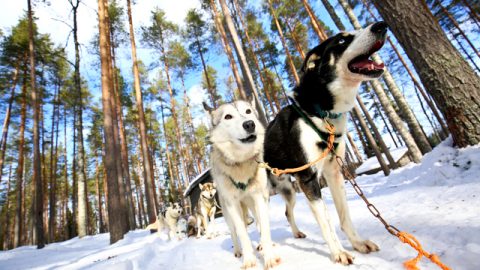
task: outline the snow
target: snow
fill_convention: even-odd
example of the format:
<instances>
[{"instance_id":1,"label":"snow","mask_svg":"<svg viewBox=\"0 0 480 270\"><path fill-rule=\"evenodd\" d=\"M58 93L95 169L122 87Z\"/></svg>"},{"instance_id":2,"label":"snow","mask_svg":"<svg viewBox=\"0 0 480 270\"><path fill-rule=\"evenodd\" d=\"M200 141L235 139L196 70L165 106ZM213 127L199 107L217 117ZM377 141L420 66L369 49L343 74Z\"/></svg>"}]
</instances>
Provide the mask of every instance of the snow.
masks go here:
<instances>
[{"instance_id":1,"label":"snow","mask_svg":"<svg viewBox=\"0 0 480 270\"><path fill-rule=\"evenodd\" d=\"M361 166L359 166L356 170L356 174L358 174L359 175L374 169L378 169L381 167L380 166L376 157L374 156L364 161ZM408 149L406 147L402 147L391 151L392 158L397 162L407 153ZM386 155L382 154L383 160L387 161Z\"/></svg>"},{"instance_id":2,"label":"snow","mask_svg":"<svg viewBox=\"0 0 480 270\"><path fill-rule=\"evenodd\" d=\"M442 261L453 269L480 269L480 217L479 213L480 181L480 145L461 149L452 148L450 138L424 157L421 164L410 164L394 171L387 178L381 173L357 177L357 181L364 190L366 195L376 206L388 222L400 229L414 234L426 250L439 255ZM220 218L217 222L219 236L211 240L191 238L179 241L167 241L165 235L152 234L143 230L132 231L122 240L110 246L108 233L51 244L39 251L32 246L22 247L13 250L0 252L0 269L176 269L210 270L239 269L242 261L234 257L232 251L232 244L224 221ZM354 224L362 236L377 243L382 250L371 254L363 254L353 251L345 236L340 229L331 197L326 189L323 194L343 246L355 255L354 265L347 267L332 262L329 257L329 251L317 225L312 216L303 195L298 196L295 212L299 228L308 236L304 239L294 239L284 215L284 204L279 196L271 197L270 212L272 238L277 244L275 251L282 257L282 264L275 269L281 270L302 269L404 269L402 263L416 255L415 251L386 232L382 224L371 215L361 199L356 196L354 190L346 185L347 194ZM259 235L254 226L249 226L249 233L254 245L258 244ZM440 269L423 258L419 265L421 269ZM261 257L257 254L257 269L263 268Z\"/></svg>"}]
</instances>

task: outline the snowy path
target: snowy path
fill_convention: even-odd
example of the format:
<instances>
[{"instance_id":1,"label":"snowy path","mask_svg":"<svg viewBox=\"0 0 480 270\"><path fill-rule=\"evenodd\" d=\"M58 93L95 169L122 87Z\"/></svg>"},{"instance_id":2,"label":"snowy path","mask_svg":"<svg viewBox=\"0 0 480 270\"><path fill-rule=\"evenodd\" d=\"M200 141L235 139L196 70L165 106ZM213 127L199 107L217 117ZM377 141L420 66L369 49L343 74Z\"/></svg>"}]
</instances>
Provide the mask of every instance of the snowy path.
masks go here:
<instances>
[{"instance_id":1,"label":"snowy path","mask_svg":"<svg viewBox=\"0 0 480 270\"><path fill-rule=\"evenodd\" d=\"M480 270L480 146L473 147L459 151L447 146L445 142L424 158L423 163L419 165L411 164L394 172L387 178L380 175L362 176L357 179L369 198L382 213L386 220L400 229L414 234L421 242L426 250L438 254L443 262L455 269ZM40 251L30 246L0 253L0 269L150 269L209 270L240 269L241 261L233 256L231 242L225 225L221 219L216 223L221 235L212 240L191 238L181 241L167 242L165 238L140 230L131 232L121 241L112 246L108 246L108 235L104 234L52 244ZM326 190L324 194L339 236L344 247L356 256L354 265L346 267L331 262L328 249L302 195L298 196L295 212L299 228L308 235L306 239L294 239L284 215L284 204L278 196L272 197L270 207L272 238L278 245L275 250L282 257L282 263L276 270L306 269L403 269L402 262L417 255L413 250L386 232L381 224L369 213L362 200L354 194L352 187L346 186L354 224L361 235L377 243L381 249L378 253L364 255L354 251L339 228L335 211L331 198ZM249 227L250 236L256 246L259 237L254 225ZM424 259L420 265L421 269L440 269ZM257 269L263 269L262 258L258 256Z\"/></svg>"}]
</instances>

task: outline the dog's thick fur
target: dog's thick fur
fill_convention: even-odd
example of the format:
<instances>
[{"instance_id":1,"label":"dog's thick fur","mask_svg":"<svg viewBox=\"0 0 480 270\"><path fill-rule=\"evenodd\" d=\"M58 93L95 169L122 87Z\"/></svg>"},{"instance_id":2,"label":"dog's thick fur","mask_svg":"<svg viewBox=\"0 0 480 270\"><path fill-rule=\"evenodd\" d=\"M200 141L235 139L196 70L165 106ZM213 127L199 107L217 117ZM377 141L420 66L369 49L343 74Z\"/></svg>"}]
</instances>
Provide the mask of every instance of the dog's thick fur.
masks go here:
<instances>
[{"instance_id":1,"label":"dog's thick fur","mask_svg":"<svg viewBox=\"0 0 480 270\"><path fill-rule=\"evenodd\" d=\"M157 232L160 234L163 230L167 230L169 240L174 239L176 235L177 229L177 223L183 211L183 209L179 203L173 203L167 207L164 214L158 215L157 219L154 223L150 224L146 227L146 230L150 230L152 232Z\"/></svg>"},{"instance_id":2,"label":"dog's thick fur","mask_svg":"<svg viewBox=\"0 0 480 270\"><path fill-rule=\"evenodd\" d=\"M210 239L215 234L214 230L216 207L217 209L217 203L215 198L216 190L216 183L206 183L204 184L198 184L201 191L200 195L196 209L197 229L197 238L201 237L202 226L206 235Z\"/></svg>"},{"instance_id":3,"label":"dog's thick fur","mask_svg":"<svg viewBox=\"0 0 480 270\"><path fill-rule=\"evenodd\" d=\"M345 150L343 136L346 131L347 112L353 108L359 86L364 81L377 78L384 72L383 64L374 64L368 57L383 46L387 27L385 23L381 22L351 33L341 33L331 37L308 53L302 68L303 75L299 85L294 89L293 100L318 128L324 135L322 139L291 105L283 108L268 126L265 137L264 159L270 166L278 168L295 168L316 160L327 146L326 140L328 134L324 117L326 111L330 114L343 114L338 118L333 119L327 115L328 120L335 128L336 153L343 157ZM379 250L377 245L360 237L352 225L344 188L344 179L334 156L331 154L309 169L293 174L307 198L310 207L328 245L333 260L345 264L353 264L353 256L343 248L331 224L326 207L321 195L321 188L329 186L342 228L355 250L364 253ZM271 176L272 184L282 194L286 201L286 215L295 237L300 238L306 237L296 226L293 211L295 200L295 193L288 176L277 177Z\"/></svg>"},{"instance_id":4,"label":"dog's thick fur","mask_svg":"<svg viewBox=\"0 0 480 270\"><path fill-rule=\"evenodd\" d=\"M212 178L217 187L222 211L230 231L236 257L243 256L243 269L256 266L256 259L252 245L248 235L246 225L248 208L253 213L260 229L260 243L262 247L265 269L270 268L280 263L280 258L274 254L271 240L269 223L267 175L265 169L258 166L257 159L261 161L263 154L263 148L264 128L259 121L252 102L239 101L222 105L214 111L204 103L204 107L210 114L212 127L210 131L209 136L212 146L210 161ZM240 250L238 239L242 245Z\"/></svg>"}]
</instances>

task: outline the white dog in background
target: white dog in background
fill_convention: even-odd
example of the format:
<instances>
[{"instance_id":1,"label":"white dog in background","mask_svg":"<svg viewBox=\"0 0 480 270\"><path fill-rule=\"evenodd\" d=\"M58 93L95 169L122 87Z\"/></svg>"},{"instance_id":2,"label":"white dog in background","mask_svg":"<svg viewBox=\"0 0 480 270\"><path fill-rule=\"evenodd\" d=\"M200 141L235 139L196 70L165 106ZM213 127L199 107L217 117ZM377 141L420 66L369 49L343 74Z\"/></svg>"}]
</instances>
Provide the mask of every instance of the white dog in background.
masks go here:
<instances>
[{"instance_id":1,"label":"white dog in background","mask_svg":"<svg viewBox=\"0 0 480 270\"><path fill-rule=\"evenodd\" d=\"M156 232L160 233L163 229L168 231L168 236L169 240L175 238L177 230L177 223L183 211L183 209L179 203L173 203L166 208L165 214L158 216L157 220L153 223L148 225L146 229L152 232Z\"/></svg>"}]
</instances>

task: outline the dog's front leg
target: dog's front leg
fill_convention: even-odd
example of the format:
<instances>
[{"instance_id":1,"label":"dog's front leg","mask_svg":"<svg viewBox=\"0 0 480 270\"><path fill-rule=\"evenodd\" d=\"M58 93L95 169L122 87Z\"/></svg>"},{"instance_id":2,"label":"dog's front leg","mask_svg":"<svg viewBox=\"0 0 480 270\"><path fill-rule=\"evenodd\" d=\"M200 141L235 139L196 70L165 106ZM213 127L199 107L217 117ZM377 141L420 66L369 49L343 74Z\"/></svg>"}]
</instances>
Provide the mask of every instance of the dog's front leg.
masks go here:
<instances>
[{"instance_id":1,"label":"dog's front leg","mask_svg":"<svg viewBox=\"0 0 480 270\"><path fill-rule=\"evenodd\" d=\"M215 219L216 207L214 206L210 211L208 220L207 225L207 238L209 238L209 239L215 236Z\"/></svg>"},{"instance_id":2,"label":"dog's front leg","mask_svg":"<svg viewBox=\"0 0 480 270\"><path fill-rule=\"evenodd\" d=\"M276 256L273 251L273 246L271 237L268 206L267 201L261 193L253 195L254 204L258 227L260 227L260 242L263 255L264 259L264 268L269 269L279 264L281 260L280 257Z\"/></svg>"},{"instance_id":3,"label":"dog's front leg","mask_svg":"<svg viewBox=\"0 0 480 270\"><path fill-rule=\"evenodd\" d=\"M331 192L333 199L340 221L342 231L346 234L354 249L362 253L368 253L379 250L379 248L376 244L369 240L365 240L360 237L353 226L351 219L347 202L344 184L344 179L341 173L338 164L334 161L325 164L325 169L323 173Z\"/></svg>"},{"instance_id":4,"label":"dog's front leg","mask_svg":"<svg viewBox=\"0 0 480 270\"><path fill-rule=\"evenodd\" d=\"M253 267L256 265L256 258L254 254L251 242L248 235L247 229L244 223L242 216L242 212L241 207L239 202L228 202L227 200L223 200L226 202L224 209L228 214L228 218L230 219L231 225L233 225L235 232L239 239L241 244L243 256L243 264L242 268L245 269ZM234 234L231 228L232 236L232 242L233 240Z\"/></svg>"},{"instance_id":5,"label":"dog's front leg","mask_svg":"<svg viewBox=\"0 0 480 270\"><path fill-rule=\"evenodd\" d=\"M331 224L330 218L325 203L322 198L317 175L315 172L312 176L311 174L308 179L303 179L299 181L301 187L307 197L310 208L317 222L320 226L323 236L331 252L332 259L336 262L339 262L345 265L352 264L354 257L343 248Z\"/></svg>"}]
</instances>

